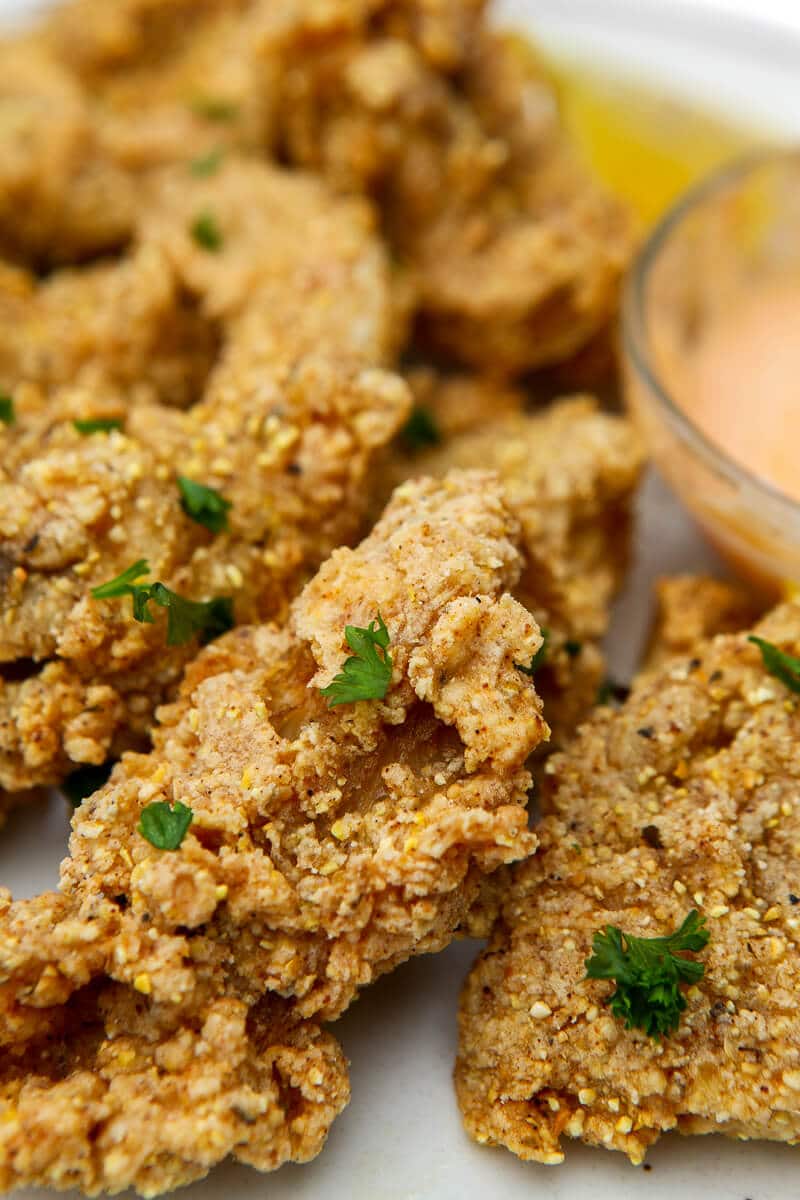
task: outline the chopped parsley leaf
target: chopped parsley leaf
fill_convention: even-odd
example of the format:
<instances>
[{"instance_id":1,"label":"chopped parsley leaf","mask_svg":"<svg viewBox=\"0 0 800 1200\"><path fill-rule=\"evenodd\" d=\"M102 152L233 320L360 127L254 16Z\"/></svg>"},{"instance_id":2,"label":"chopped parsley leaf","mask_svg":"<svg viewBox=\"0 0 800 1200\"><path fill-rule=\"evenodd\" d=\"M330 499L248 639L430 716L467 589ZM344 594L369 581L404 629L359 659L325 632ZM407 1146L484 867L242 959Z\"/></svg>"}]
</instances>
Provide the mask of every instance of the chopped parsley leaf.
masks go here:
<instances>
[{"instance_id":1,"label":"chopped parsley leaf","mask_svg":"<svg viewBox=\"0 0 800 1200\"><path fill-rule=\"evenodd\" d=\"M61 786L62 790L69 801L74 807L78 807L83 800L105 785L109 778L114 765L113 760L99 765L87 765L78 769L66 778Z\"/></svg>"},{"instance_id":2,"label":"chopped parsley leaf","mask_svg":"<svg viewBox=\"0 0 800 1200\"><path fill-rule=\"evenodd\" d=\"M239 105L222 97L204 96L198 96L191 102L191 108L197 115L216 122L229 122L235 120L239 114Z\"/></svg>"},{"instance_id":3,"label":"chopped parsley leaf","mask_svg":"<svg viewBox=\"0 0 800 1200\"><path fill-rule=\"evenodd\" d=\"M680 988L680 983L695 984L704 976L704 963L681 957L681 952L702 950L708 944L710 933L704 928L705 920L697 910L691 910L677 931L665 937L641 938L623 933L618 927L609 925L594 935L591 957L586 960L587 979L613 979L618 984L608 1001L612 1014L625 1022L626 1028L639 1028L656 1040L678 1028L681 1014L686 1007L686 999Z\"/></svg>"},{"instance_id":4,"label":"chopped parsley leaf","mask_svg":"<svg viewBox=\"0 0 800 1200\"><path fill-rule=\"evenodd\" d=\"M569 658L576 658L582 653L582 643L578 641L569 639L564 642L564 649Z\"/></svg>"},{"instance_id":5,"label":"chopped parsley leaf","mask_svg":"<svg viewBox=\"0 0 800 1200\"><path fill-rule=\"evenodd\" d=\"M613 705L617 706L623 703L628 697L630 693L630 689L628 686L608 677L603 682L598 689L596 701L597 705Z\"/></svg>"},{"instance_id":6,"label":"chopped parsley leaf","mask_svg":"<svg viewBox=\"0 0 800 1200\"><path fill-rule=\"evenodd\" d=\"M181 495L181 505L187 516L215 533L219 533L228 529L228 511L231 507L231 502L227 500L216 490L196 482L179 474L177 482Z\"/></svg>"},{"instance_id":7,"label":"chopped parsley leaf","mask_svg":"<svg viewBox=\"0 0 800 1200\"><path fill-rule=\"evenodd\" d=\"M90 435L103 432L110 432L116 430L121 430L123 426L122 420L117 418L97 418L93 419L77 419L73 420L73 425L77 432L83 435Z\"/></svg>"},{"instance_id":8,"label":"chopped parsley leaf","mask_svg":"<svg viewBox=\"0 0 800 1200\"><path fill-rule=\"evenodd\" d=\"M146 805L142 810L138 827L138 832L157 849L173 851L179 849L193 819L193 813L191 808L177 801L172 807L167 802L157 801Z\"/></svg>"},{"instance_id":9,"label":"chopped parsley leaf","mask_svg":"<svg viewBox=\"0 0 800 1200\"><path fill-rule=\"evenodd\" d=\"M401 438L409 450L413 452L425 447L438 445L442 440L441 434L432 412L427 408L420 406L415 406L400 434Z\"/></svg>"},{"instance_id":10,"label":"chopped parsley leaf","mask_svg":"<svg viewBox=\"0 0 800 1200\"><path fill-rule=\"evenodd\" d=\"M219 149L215 149L204 155L198 157L191 161L189 168L191 174L195 177L199 178L208 177L216 174L222 163L224 155L223 151Z\"/></svg>"},{"instance_id":11,"label":"chopped parsley leaf","mask_svg":"<svg viewBox=\"0 0 800 1200\"><path fill-rule=\"evenodd\" d=\"M542 643L528 666L518 664L514 664L518 670L530 677L534 676L537 670L545 664L547 656L548 645L550 636L548 628L542 627L540 631L542 635Z\"/></svg>"},{"instance_id":12,"label":"chopped parsley leaf","mask_svg":"<svg viewBox=\"0 0 800 1200\"><path fill-rule=\"evenodd\" d=\"M215 217L210 213L206 211L197 215L192 222L190 228L191 236L198 245L210 252L216 252L220 250L223 244L223 238Z\"/></svg>"},{"instance_id":13,"label":"chopped parsley leaf","mask_svg":"<svg viewBox=\"0 0 800 1200\"><path fill-rule=\"evenodd\" d=\"M13 397L4 393L0 393L0 422L9 425L15 424L16 418Z\"/></svg>"},{"instance_id":14,"label":"chopped parsley leaf","mask_svg":"<svg viewBox=\"0 0 800 1200\"><path fill-rule=\"evenodd\" d=\"M800 693L800 659L788 654L769 641L756 636L750 636L748 640L759 648L765 668L788 688L795 693Z\"/></svg>"},{"instance_id":15,"label":"chopped parsley leaf","mask_svg":"<svg viewBox=\"0 0 800 1200\"><path fill-rule=\"evenodd\" d=\"M388 650L390 637L379 612L376 623L374 619L367 628L345 626L345 638L353 654L345 660L342 670L321 693L328 701L329 707L344 703L352 703L360 700L383 699L391 682L392 670L392 660Z\"/></svg>"},{"instance_id":16,"label":"chopped parsley leaf","mask_svg":"<svg viewBox=\"0 0 800 1200\"><path fill-rule=\"evenodd\" d=\"M197 634L204 645L229 629L234 625L233 605L230 597L215 597L208 601L193 601L179 595L161 583L140 584L135 581L150 572L148 560L140 559L113 580L91 590L95 599L108 599L131 595L134 619L143 623L153 623L154 619L149 607L151 600L168 612L167 646L182 646Z\"/></svg>"}]
</instances>

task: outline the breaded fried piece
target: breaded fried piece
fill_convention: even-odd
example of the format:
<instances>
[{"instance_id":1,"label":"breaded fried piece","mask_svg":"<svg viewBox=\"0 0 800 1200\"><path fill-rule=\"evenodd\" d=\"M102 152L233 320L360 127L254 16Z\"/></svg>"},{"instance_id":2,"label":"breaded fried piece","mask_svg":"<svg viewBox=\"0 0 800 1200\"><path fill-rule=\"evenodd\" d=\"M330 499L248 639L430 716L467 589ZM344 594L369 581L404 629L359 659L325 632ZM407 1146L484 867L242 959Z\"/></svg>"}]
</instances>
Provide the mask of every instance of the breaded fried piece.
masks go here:
<instances>
[{"instance_id":1,"label":"breaded fried piece","mask_svg":"<svg viewBox=\"0 0 800 1200\"><path fill-rule=\"evenodd\" d=\"M721 581L709 576L682 575L660 579L656 586L658 611L645 666L649 669L662 667L666 662L679 656L690 656L696 643L719 634L739 631L752 625L763 614L765 606L744 585L730 581Z\"/></svg>"},{"instance_id":2,"label":"breaded fried piece","mask_svg":"<svg viewBox=\"0 0 800 1200\"><path fill-rule=\"evenodd\" d=\"M250 1009L237 1000L221 999L209 1005L203 1017L180 1026L153 1019L133 991L111 985L99 991L88 989L64 1008L64 1024L59 1038L7 1053L0 1074L0 1185L6 1190L27 1182L64 1190L76 1188L90 1195L133 1187L143 1196L154 1196L200 1178L227 1156L269 1172L287 1161L306 1162L320 1152L331 1124L350 1099L346 1060L335 1039L313 1022L299 1020L286 1002L272 995Z\"/></svg>"},{"instance_id":3,"label":"breaded fried piece","mask_svg":"<svg viewBox=\"0 0 800 1200\"><path fill-rule=\"evenodd\" d=\"M358 536L369 498L367 475L377 453L401 427L410 406L404 382L372 365L385 351L391 323L385 260L359 202L335 202L320 183L253 164L230 163L215 181L218 218L229 240L216 255L178 236L184 209L212 194L200 183L170 205L171 175L150 245L155 253L160 231L181 276L229 320L224 348L202 401L186 412L142 402L126 412L89 388L62 389L57 402L28 387L16 389L16 423L0 427L0 601L5 616L0 631L0 786L11 791L61 780L74 764L104 761L118 736L146 732L156 706L171 694L197 642L165 649L163 610L151 626L134 621L129 598L95 601L90 591L145 558L155 579L190 599L232 596L237 622L279 617L310 573L333 548ZM215 536L184 513L177 474L218 490L230 502L229 531ZM67 418L101 416L123 417L123 431L82 437ZM283 206L288 210L279 252L270 255L270 238ZM249 202L259 212L244 216Z\"/></svg>"},{"instance_id":4,"label":"breaded fried piece","mask_svg":"<svg viewBox=\"0 0 800 1200\"><path fill-rule=\"evenodd\" d=\"M440 446L421 452L396 453L386 475L393 480L418 474L440 475L451 467L497 469L511 505L522 525L527 566L516 594L548 632L547 656L535 675L555 744L563 743L594 703L605 665L598 645L606 631L609 607L628 560L634 494L642 464L642 449L628 421L601 412L589 397L570 398L533 413L521 412L522 396L509 389L473 378L444 380L438 388L417 379L417 399L432 416L442 438Z\"/></svg>"},{"instance_id":5,"label":"breaded fried piece","mask_svg":"<svg viewBox=\"0 0 800 1200\"><path fill-rule=\"evenodd\" d=\"M167 256L157 247L142 245L117 262L55 272L40 282L27 272L0 263L0 389L8 395L21 385L35 385L52 394L60 390L90 390L101 402L120 400L123 412L128 401L155 401L183 407L198 400L218 350L217 323L198 311L198 305L182 285Z\"/></svg>"},{"instance_id":6,"label":"breaded fried piece","mask_svg":"<svg viewBox=\"0 0 800 1200\"><path fill-rule=\"evenodd\" d=\"M629 219L618 202L606 195L578 162L560 125L553 85L514 40L495 35L486 28L483 3L432 4L422 0L401 3L297 5L273 53L282 63L277 127L286 157L320 171L344 189L365 191L378 199L390 242L414 276L418 291L419 336L432 346L472 366L513 373L569 359L609 324L617 309L618 286L633 245Z\"/></svg>"},{"instance_id":7,"label":"breaded fried piece","mask_svg":"<svg viewBox=\"0 0 800 1200\"><path fill-rule=\"evenodd\" d=\"M744 634L721 636L692 648L693 662L674 662L641 677L622 710L599 709L567 752L549 759L539 853L517 870L486 952L478 960L462 992L456 1086L467 1130L480 1142L504 1145L523 1158L560 1163L564 1136L623 1151L636 1163L666 1129L793 1142L800 1137L800 1023L796 1000L800 977L800 858L799 756L800 714L795 696L764 667L759 651ZM625 1027L605 1006L615 985L583 977L594 933L610 923L631 935L650 937L674 931L693 907L706 917L711 941L699 955L706 975L686 992L687 1006L677 1031L658 1042ZM791 655L800 653L800 607L789 603L770 614L755 631Z\"/></svg>"},{"instance_id":8,"label":"breaded fried piece","mask_svg":"<svg viewBox=\"0 0 800 1200\"><path fill-rule=\"evenodd\" d=\"M60 892L11 904L0 919L0 1037L6 1060L0 1140L0 1184L85 1182L64 1172L91 1157L91 1187L149 1187L146 1162L138 1162L138 1128L114 1116L113 1097L146 1094L149 1106L176 1107L181 1161L167 1160L158 1189L197 1174L238 1143L228 1097L252 1080L245 1059L225 1053L219 1152L210 1150L189 1089L176 1088L171 1071L193 1075L197 1041L220 1006L257 1033L267 991L293 1000L293 1015L337 1017L365 984L412 955L441 949L454 936L485 872L527 854L536 844L527 827L528 755L547 732L533 683L514 666L534 655L542 640L534 620L508 593L522 570L518 526L493 475L456 472L440 483L425 480L400 488L373 533L355 550L338 549L295 602L288 627L239 628L209 647L190 665L178 702L162 710L150 755L125 754L107 785L77 809ZM319 690L343 666L346 623L365 627L379 611L389 632L392 678L386 698L329 708ZM65 1060L89 1095L112 1093L112 1119L78 1120L67 1157L36 1159L42 1076L61 1074ZM178 851L157 851L137 830L143 807L161 799L190 806L194 818ZM310 1072L300 1052L294 1088L306 1080L322 1125L337 1109L336 1064L323 1042L320 1071ZM128 1083L132 1054L158 1070ZM78 1084L73 1075L46 1093L54 1098ZM266 1160L256 1145L241 1156L259 1166ZM262 1040L271 1046L274 1033L269 1019ZM245 1123L255 1099L244 1102Z\"/></svg>"}]
</instances>

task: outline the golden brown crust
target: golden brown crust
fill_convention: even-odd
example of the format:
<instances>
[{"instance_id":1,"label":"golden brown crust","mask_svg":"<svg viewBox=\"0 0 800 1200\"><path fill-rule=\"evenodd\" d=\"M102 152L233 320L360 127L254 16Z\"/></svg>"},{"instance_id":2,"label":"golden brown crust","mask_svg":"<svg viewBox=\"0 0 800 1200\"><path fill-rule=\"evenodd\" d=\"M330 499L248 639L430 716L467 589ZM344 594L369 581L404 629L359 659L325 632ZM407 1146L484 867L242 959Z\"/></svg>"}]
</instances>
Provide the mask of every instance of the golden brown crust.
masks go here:
<instances>
[{"instance_id":1,"label":"golden brown crust","mask_svg":"<svg viewBox=\"0 0 800 1200\"><path fill-rule=\"evenodd\" d=\"M528 854L536 842L527 829L528 756L548 732L533 685L514 665L534 655L542 640L534 620L509 595L522 567L518 525L492 475L467 473L403 486L370 536L354 551L339 549L295 602L289 627L238 628L207 648L189 667L178 701L161 711L151 754L125 754L107 785L77 809L60 891L8 905L0 921L0 1041L14 1056L5 1094L39 1096L37 1055L75 1055L88 1037L87 1068L93 1079L100 1072L98 1038L111 1043L108 1077L127 1096L114 1046L131 1028L154 1049L188 1029L195 1039L217 1004L232 1004L257 1015L265 990L292 999L298 1017L336 1017L371 979L415 954L441 949L456 934L486 872ZM378 605L391 636L392 680L386 699L328 708L318 689L343 663L345 622L373 620ZM194 819L178 852L158 851L137 832L142 806L161 799L190 805ZM59 1181L60 1158L38 1168L30 1155L36 1121L29 1118L2 1164L14 1182ZM123 1122L109 1162L100 1154L91 1188L142 1183ZM190 1144L166 1167L159 1188L210 1165ZM240 1151L225 1098L242 1084L235 1074L222 1080L225 1134L217 1155ZM77 1128L74 1164L90 1124ZM148 1094L159 1104L169 1102L155 1081Z\"/></svg>"},{"instance_id":2,"label":"golden brown crust","mask_svg":"<svg viewBox=\"0 0 800 1200\"><path fill-rule=\"evenodd\" d=\"M656 591L658 610L645 665L647 669L660 667L671 659L682 655L690 656L696 643L722 633L737 632L751 625L763 614L765 606L744 585L707 576L680 575L661 579L657 582Z\"/></svg>"},{"instance_id":3,"label":"golden brown crust","mask_svg":"<svg viewBox=\"0 0 800 1200\"><path fill-rule=\"evenodd\" d=\"M795 914L800 885L797 741L800 729L796 698L766 670L757 649L741 634L719 637L694 648L692 661L672 662L642 676L622 710L599 709L567 752L548 759L540 853L517 870L487 950L477 961L462 994L456 1083L466 1127L478 1141L505 1144L522 1158L561 1162L564 1136L623 1151L636 1163L665 1129L794 1142L800 1134L800 1030L795 1001L800 965L800 920ZM688 1007L675 1034L658 1043L624 1027L603 1007L614 985L583 979L594 933L607 923L645 937L674 930L693 906L705 913L711 935L703 980L687 992ZM800 608L786 604L756 627L759 634L794 655L800 648Z\"/></svg>"},{"instance_id":4,"label":"golden brown crust","mask_svg":"<svg viewBox=\"0 0 800 1200\"><path fill-rule=\"evenodd\" d=\"M374 366L385 356L391 323L385 260L360 203L335 202L320 183L252 164L230 162L212 182L201 181L196 191L167 171L161 182L164 194L148 215L145 243L171 263L176 278L225 320L226 342L200 402L185 412L144 401L129 408L98 380L46 394L28 385L15 389L17 423L0 426L0 594L5 615L0 634L0 785L10 790L59 781L73 764L102 762L123 736L146 734L156 706L171 694L197 643L165 649L163 611L152 626L134 622L128 598L99 602L90 591L143 557L155 578L192 600L229 594L239 623L279 616L315 566L336 546L357 536L369 496L366 478L377 453L401 425L410 404L403 381ZM230 502L229 532L214 536L184 513L175 478L178 473L216 489ZM212 200L230 246L218 257L189 241L185 214ZM122 418L124 430L97 436L80 436L70 418L100 415Z\"/></svg>"},{"instance_id":5,"label":"golden brown crust","mask_svg":"<svg viewBox=\"0 0 800 1200\"><path fill-rule=\"evenodd\" d=\"M555 745L563 743L594 704L605 666L599 644L606 631L609 607L627 565L632 519L632 501L642 465L641 445L627 420L601 412L590 397L576 397L559 401L543 411L524 412L521 393L475 377L433 380L418 373L413 382L417 403L431 413L443 439L439 447L416 453L395 451L385 475L390 482L420 474L439 475L451 467L493 469L499 473L510 505L521 523L527 564L515 593L548 632L547 656L536 677Z\"/></svg>"}]
</instances>

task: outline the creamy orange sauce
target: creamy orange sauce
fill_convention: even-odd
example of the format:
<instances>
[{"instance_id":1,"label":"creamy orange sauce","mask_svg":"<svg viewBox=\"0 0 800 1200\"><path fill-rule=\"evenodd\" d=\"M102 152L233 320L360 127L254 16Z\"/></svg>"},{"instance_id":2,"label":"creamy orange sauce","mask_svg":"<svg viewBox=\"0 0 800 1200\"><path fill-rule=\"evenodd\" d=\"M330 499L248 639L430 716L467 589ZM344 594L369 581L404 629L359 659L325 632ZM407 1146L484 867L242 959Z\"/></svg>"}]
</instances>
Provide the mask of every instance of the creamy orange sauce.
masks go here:
<instances>
[{"instance_id":1,"label":"creamy orange sauce","mask_svg":"<svg viewBox=\"0 0 800 1200\"><path fill-rule=\"evenodd\" d=\"M733 302L730 308L718 314L705 330L695 349L686 353L680 378L675 380L679 393L674 397L703 432L733 459L795 499L800 500L800 462L797 449L800 432L800 278L757 285L751 293Z\"/></svg>"}]
</instances>

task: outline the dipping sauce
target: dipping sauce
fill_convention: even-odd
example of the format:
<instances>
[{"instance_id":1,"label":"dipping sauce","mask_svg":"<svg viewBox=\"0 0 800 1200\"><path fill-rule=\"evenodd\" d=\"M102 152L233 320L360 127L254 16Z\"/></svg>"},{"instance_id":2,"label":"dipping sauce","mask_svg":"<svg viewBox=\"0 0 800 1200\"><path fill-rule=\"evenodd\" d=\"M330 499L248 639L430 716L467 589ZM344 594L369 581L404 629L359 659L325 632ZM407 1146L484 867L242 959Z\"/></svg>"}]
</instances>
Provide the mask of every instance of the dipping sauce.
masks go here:
<instances>
[{"instance_id":1,"label":"dipping sauce","mask_svg":"<svg viewBox=\"0 0 800 1200\"><path fill-rule=\"evenodd\" d=\"M695 349L688 348L673 377L671 389L676 399L706 436L742 466L800 502L800 472L797 443L800 432L800 279L756 284L749 294L732 301L728 310L719 314L701 334Z\"/></svg>"}]
</instances>

